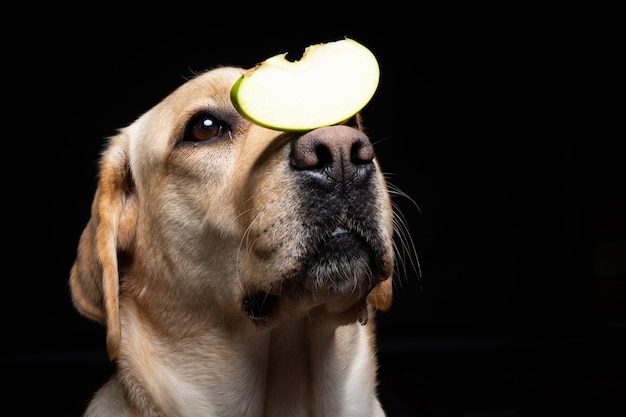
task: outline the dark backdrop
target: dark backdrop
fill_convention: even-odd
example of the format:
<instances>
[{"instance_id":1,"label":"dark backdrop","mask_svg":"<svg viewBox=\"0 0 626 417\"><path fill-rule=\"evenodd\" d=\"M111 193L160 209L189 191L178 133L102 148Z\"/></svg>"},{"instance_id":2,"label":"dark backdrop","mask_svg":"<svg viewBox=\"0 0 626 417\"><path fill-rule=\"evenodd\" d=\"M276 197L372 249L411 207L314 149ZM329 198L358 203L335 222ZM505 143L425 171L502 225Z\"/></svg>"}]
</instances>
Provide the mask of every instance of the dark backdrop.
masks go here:
<instances>
[{"instance_id":1,"label":"dark backdrop","mask_svg":"<svg viewBox=\"0 0 626 417\"><path fill-rule=\"evenodd\" d=\"M138 117L197 71L224 64L250 66L272 55L348 36L368 46L380 58L381 80L378 92L362 113L383 168L393 183L410 196L394 198L405 217L419 261L419 269L411 265L409 255L400 265L393 308L379 317L383 370L394 369L401 354L422 365L449 352L492 351L495 345L530 351L551 342L559 349L575 335L585 348L612 349L615 342L607 324L623 320L623 309L603 306L606 299L598 296L594 252L594 194L599 148L616 159L602 128L598 107L608 100L624 105L623 71L614 52L620 29L608 26L599 30L555 18L518 22L428 22L428 18L415 22L319 21L245 25L206 10L173 19L147 19L140 10L130 11L94 20L87 17L32 26L37 39L32 47L21 49L8 84L20 82L20 68L28 67L31 88L19 113L26 118L15 141L21 151L4 157L21 166L13 171L27 202L23 213L35 232L16 237L15 243L25 260L16 268L11 259L6 260L8 289L4 291L3 365L21 375L24 369L38 373L26 385L49 384L44 391L66 410L79 409L108 372L102 327L79 316L71 305L67 281L81 231L88 219L96 178L97 161L106 137ZM83 380L82 388L57 386L51 374L61 372ZM24 166L23 154L40 156L38 167ZM624 302L626 295L617 292L617 301Z\"/></svg>"}]
</instances>

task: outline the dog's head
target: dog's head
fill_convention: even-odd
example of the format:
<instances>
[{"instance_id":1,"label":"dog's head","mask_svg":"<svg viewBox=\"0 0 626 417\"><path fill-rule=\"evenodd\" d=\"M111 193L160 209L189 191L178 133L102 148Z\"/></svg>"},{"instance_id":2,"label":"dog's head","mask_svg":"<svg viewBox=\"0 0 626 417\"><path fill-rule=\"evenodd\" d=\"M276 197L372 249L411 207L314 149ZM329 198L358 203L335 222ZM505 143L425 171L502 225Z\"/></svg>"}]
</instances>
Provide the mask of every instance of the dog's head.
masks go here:
<instances>
[{"instance_id":1,"label":"dog's head","mask_svg":"<svg viewBox=\"0 0 626 417\"><path fill-rule=\"evenodd\" d=\"M387 309L390 305L394 264L392 208L386 184L375 157L373 146L363 130L359 115L341 124L298 133L274 131L254 124L239 115L229 100L229 90L245 70L223 66L194 77L110 140L102 156L98 185L92 205L91 217L80 239L77 256L69 277L73 301L79 312L106 325L109 355L116 357L121 339L120 306L130 301L152 318L165 321L243 320L275 326L284 316L321 312L348 320L367 319L367 308Z\"/></svg>"}]
</instances>

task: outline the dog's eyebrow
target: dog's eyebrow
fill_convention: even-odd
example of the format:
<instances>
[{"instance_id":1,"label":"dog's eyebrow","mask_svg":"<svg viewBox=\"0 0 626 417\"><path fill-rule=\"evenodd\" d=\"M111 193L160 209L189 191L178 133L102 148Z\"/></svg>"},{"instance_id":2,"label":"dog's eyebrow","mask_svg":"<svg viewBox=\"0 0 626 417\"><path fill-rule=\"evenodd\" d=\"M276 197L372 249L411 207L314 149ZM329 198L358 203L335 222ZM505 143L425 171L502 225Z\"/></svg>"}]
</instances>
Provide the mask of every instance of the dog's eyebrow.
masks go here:
<instances>
[{"instance_id":1,"label":"dog's eyebrow","mask_svg":"<svg viewBox=\"0 0 626 417\"><path fill-rule=\"evenodd\" d=\"M232 126L242 120L242 116L236 111L229 99L225 99L221 97L212 97L206 101L203 106L196 108L191 117L200 113L203 112L207 113L229 124Z\"/></svg>"}]
</instances>

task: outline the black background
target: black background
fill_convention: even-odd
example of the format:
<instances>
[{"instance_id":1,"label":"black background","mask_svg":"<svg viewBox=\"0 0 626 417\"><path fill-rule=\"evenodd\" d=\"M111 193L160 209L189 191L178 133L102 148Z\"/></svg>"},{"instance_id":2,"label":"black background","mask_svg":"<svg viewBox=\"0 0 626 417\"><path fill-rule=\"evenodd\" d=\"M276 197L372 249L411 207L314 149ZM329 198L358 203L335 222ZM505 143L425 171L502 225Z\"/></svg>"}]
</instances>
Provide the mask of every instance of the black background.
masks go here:
<instances>
[{"instance_id":1,"label":"black background","mask_svg":"<svg viewBox=\"0 0 626 417\"><path fill-rule=\"evenodd\" d=\"M624 138L623 113L600 119L595 104L613 100L624 109L622 27L596 21L567 19L557 13L544 18L464 20L399 19L310 21L259 18L249 23L237 22L236 14L226 14L207 8L153 18L139 8L113 14L84 13L78 17L48 21L41 16L28 27L36 41L18 49L5 82L12 90L27 78L29 85L14 101L19 113L12 124L19 132L11 142L19 151L5 152L5 165L11 167L14 200L23 201L25 206L7 220L7 227L28 224L11 242L18 253L5 260L7 288L3 293L3 365L14 382L9 392L27 408L43 406L56 415L79 415L92 392L112 370L106 359L102 327L78 315L71 304L67 282L80 233L87 222L96 179L97 160L106 138L150 108L197 71L220 65L250 66L270 56L287 51L296 52L310 44L350 37L369 47L379 59L381 70L379 90L362 113L389 181L410 196L394 198L409 227L420 266L419 271L411 265L410 255L400 264L392 310L379 315L382 391L390 415L559 415L560 410L580 411L580 415L617 415L625 409L614 387L623 387L623 335L616 330L625 317L606 313L594 291L593 223L594 151L614 146L616 156ZM556 370L567 373L539 397L502 382L502 374L491 374L485 386L485 370ZM599 385L605 387L603 401L584 403L584 408L563 404ZM609 376L590 382L577 372L581 364ZM577 379L587 386L572 388L570 382ZM562 392L564 396L554 400L547 392ZM606 119L618 130L607 130Z\"/></svg>"}]
</instances>

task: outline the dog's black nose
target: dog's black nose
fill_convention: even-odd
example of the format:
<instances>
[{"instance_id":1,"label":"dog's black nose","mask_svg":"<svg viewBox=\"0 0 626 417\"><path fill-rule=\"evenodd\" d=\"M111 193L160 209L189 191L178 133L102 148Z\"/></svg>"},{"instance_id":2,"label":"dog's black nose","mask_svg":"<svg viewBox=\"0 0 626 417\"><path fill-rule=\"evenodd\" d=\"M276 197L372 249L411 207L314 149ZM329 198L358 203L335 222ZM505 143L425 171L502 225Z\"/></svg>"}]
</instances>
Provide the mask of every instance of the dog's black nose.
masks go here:
<instances>
[{"instance_id":1,"label":"dog's black nose","mask_svg":"<svg viewBox=\"0 0 626 417\"><path fill-rule=\"evenodd\" d=\"M365 178L374 168L373 162L375 155L373 147L368 137L362 132L348 126L329 126L310 131L295 140L292 147L290 158L293 169L306 171L315 177L318 181L336 183L357 182Z\"/></svg>"}]
</instances>

